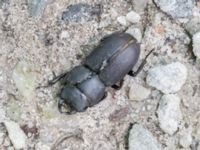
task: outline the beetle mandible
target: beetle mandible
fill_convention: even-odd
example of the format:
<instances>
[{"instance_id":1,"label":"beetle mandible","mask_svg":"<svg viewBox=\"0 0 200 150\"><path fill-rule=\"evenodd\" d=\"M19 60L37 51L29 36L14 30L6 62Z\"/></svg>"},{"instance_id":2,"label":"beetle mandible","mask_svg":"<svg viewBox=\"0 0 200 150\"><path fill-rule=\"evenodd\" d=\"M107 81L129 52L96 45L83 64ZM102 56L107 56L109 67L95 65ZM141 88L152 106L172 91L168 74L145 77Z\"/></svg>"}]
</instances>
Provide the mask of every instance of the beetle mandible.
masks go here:
<instances>
[{"instance_id":1,"label":"beetle mandible","mask_svg":"<svg viewBox=\"0 0 200 150\"><path fill-rule=\"evenodd\" d=\"M127 74L134 76L139 73L142 68L146 62L146 59L150 54L153 50L150 51L138 69L135 73L132 70L139 58L140 54L140 43L137 43L136 39L127 33L117 32L103 38L100 43L85 59L81 65L77 66L70 71L62 74L54 78L53 80L49 81L49 86L55 83L61 79L61 83L63 86L59 95L60 99L58 103L59 110L61 111L63 105L68 104L74 110L78 112L84 112L87 108L92 106L98 103L105 97L105 93L106 87L111 86L114 88L119 88L119 86L115 84L123 80L124 76ZM70 111L66 113L71 113Z\"/></svg>"}]
</instances>

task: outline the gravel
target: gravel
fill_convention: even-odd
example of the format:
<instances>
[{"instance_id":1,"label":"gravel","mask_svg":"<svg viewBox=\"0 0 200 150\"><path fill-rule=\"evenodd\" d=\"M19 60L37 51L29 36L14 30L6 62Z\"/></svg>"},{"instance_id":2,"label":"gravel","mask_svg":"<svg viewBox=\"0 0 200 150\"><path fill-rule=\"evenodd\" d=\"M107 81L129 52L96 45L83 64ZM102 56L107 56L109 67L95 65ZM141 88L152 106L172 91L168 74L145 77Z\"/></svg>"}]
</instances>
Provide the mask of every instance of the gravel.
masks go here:
<instances>
[{"instance_id":1,"label":"gravel","mask_svg":"<svg viewBox=\"0 0 200 150\"><path fill-rule=\"evenodd\" d=\"M178 129L180 122L182 118L182 114L180 108L180 99L177 95L171 94L167 94L169 95L163 95L159 103L159 106L157 111L159 123L160 127L164 132L170 134L168 135L173 135Z\"/></svg>"},{"instance_id":2,"label":"gravel","mask_svg":"<svg viewBox=\"0 0 200 150\"><path fill-rule=\"evenodd\" d=\"M148 97L151 93L150 89L148 89L144 87L139 84L135 83L131 84L131 86L129 90L129 99L131 100L140 101L145 99L148 98Z\"/></svg>"},{"instance_id":3,"label":"gravel","mask_svg":"<svg viewBox=\"0 0 200 150\"><path fill-rule=\"evenodd\" d=\"M32 17L36 17L41 18L42 16L44 11L48 4L48 0L28 0L29 12Z\"/></svg>"},{"instance_id":4,"label":"gravel","mask_svg":"<svg viewBox=\"0 0 200 150\"><path fill-rule=\"evenodd\" d=\"M130 11L130 12L126 14L126 17L127 21L128 21L132 23L136 23L140 22L140 21L141 18L139 14L134 11Z\"/></svg>"},{"instance_id":5,"label":"gravel","mask_svg":"<svg viewBox=\"0 0 200 150\"><path fill-rule=\"evenodd\" d=\"M194 6L194 0L183 0L185 1L181 0L155 0L155 3L159 6L161 10L165 12L175 18L179 18L190 17L192 14L192 10Z\"/></svg>"},{"instance_id":6,"label":"gravel","mask_svg":"<svg viewBox=\"0 0 200 150\"><path fill-rule=\"evenodd\" d=\"M142 39L142 34L140 29L139 28L131 27L129 28L127 28L129 29L125 32L128 33L131 35L140 43Z\"/></svg>"},{"instance_id":7,"label":"gravel","mask_svg":"<svg viewBox=\"0 0 200 150\"><path fill-rule=\"evenodd\" d=\"M26 146L26 136L24 132L23 132L18 124L12 121L4 121L4 124L8 132L9 137L15 149L24 149Z\"/></svg>"},{"instance_id":8,"label":"gravel","mask_svg":"<svg viewBox=\"0 0 200 150\"><path fill-rule=\"evenodd\" d=\"M198 32L194 34L193 37L193 51L195 56L200 59L200 32Z\"/></svg>"},{"instance_id":9,"label":"gravel","mask_svg":"<svg viewBox=\"0 0 200 150\"><path fill-rule=\"evenodd\" d=\"M170 93L174 93L180 90L184 83L185 83L187 76L187 69L184 65L179 62L175 62L170 64L156 67L153 68L148 71L147 80L147 84L153 87L154 87L159 90L166 94Z\"/></svg>"},{"instance_id":10,"label":"gravel","mask_svg":"<svg viewBox=\"0 0 200 150\"><path fill-rule=\"evenodd\" d=\"M62 20L66 21L67 22L80 22L91 21L96 15L96 18L99 14L100 16L101 11L101 7L100 9L99 5L93 6L86 3L80 3L72 5L71 5L67 7L67 9L63 12L62 16Z\"/></svg>"},{"instance_id":11,"label":"gravel","mask_svg":"<svg viewBox=\"0 0 200 150\"><path fill-rule=\"evenodd\" d=\"M183 150L200 150L200 121L199 117L200 111L200 77L198 52L194 58L192 51L198 51L198 40L194 40L200 31L200 2L192 0L157 0L153 1L143 0L100 1L84 0L79 1L69 0L26 0L20 1L0 0L0 121L11 120L17 125L17 132L23 131L26 135L25 149L50 150L55 142L69 133L74 134L78 131L82 130L81 141L74 136L57 145L57 149L70 149L105 150L124 150L127 145L125 139L131 123L139 122L133 126L129 139L134 138L129 144L140 146L139 150L143 149ZM132 70L136 70L149 51L154 48L156 49L148 58L144 67L136 77L125 76L123 87L119 90L107 88L107 97L98 104L84 112L71 115L60 114L57 105L58 95L62 87L59 83L50 87L35 89L38 85L44 85L53 77L52 70L57 75L67 71L80 64L88 53L92 51L103 37L114 32L126 30L141 43L141 51L139 61ZM0 127L0 149L15 149L6 127L1 122ZM138 132L143 134L135 136ZM143 143L147 141L148 145ZM160 105L164 103L166 106Z\"/></svg>"},{"instance_id":12,"label":"gravel","mask_svg":"<svg viewBox=\"0 0 200 150\"><path fill-rule=\"evenodd\" d=\"M121 25L126 26L127 25L127 21L125 16L119 16L117 19L117 20Z\"/></svg>"},{"instance_id":13,"label":"gravel","mask_svg":"<svg viewBox=\"0 0 200 150\"><path fill-rule=\"evenodd\" d=\"M156 139L149 130L145 128L141 125L140 124L136 124L134 125L133 125L130 131L129 136L129 150L161 150L160 147L160 146Z\"/></svg>"}]
</instances>

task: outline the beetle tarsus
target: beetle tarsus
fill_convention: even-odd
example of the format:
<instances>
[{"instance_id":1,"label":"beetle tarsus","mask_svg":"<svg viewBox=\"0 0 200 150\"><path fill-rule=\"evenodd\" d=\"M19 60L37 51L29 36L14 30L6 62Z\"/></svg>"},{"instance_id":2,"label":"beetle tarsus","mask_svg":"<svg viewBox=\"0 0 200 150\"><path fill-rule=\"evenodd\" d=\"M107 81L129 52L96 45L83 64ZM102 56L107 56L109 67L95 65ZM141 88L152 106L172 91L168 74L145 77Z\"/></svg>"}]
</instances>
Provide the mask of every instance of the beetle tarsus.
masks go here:
<instances>
[{"instance_id":1,"label":"beetle tarsus","mask_svg":"<svg viewBox=\"0 0 200 150\"><path fill-rule=\"evenodd\" d=\"M120 84L115 84L110 87L114 88L116 90L120 90L122 88L124 80L123 79L118 83Z\"/></svg>"},{"instance_id":2,"label":"beetle tarsus","mask_svg":"<svg viewBox=\"0 0 200 150\"><path fill-rule=\"evenodd\" d=\"M145 57L144 59L138 68L135 72L131 70L128 74L129 75L133 77L135 77L140 73L147 61L146 61L149 56L155 49L152 49Z\"/></svg>"}]
</instances>

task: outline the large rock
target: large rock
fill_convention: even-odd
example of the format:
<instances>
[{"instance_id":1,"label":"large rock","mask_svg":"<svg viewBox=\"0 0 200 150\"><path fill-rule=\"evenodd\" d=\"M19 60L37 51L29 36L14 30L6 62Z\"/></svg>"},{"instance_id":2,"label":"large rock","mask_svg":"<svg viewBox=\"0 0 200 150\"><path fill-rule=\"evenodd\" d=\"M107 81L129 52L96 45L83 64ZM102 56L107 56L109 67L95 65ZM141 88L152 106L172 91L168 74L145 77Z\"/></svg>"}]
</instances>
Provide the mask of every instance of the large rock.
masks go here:
<instances>
[{"instance_id":1,"label":"large rock","mask_svg":"<svg viewBox=\"0 0 200 150\"><path fill-rule=\"evenodd\" d=\"M176 63L173 63L163 66L156 67L149 70L147 77L147 84L153 87L154 87L159 90L166 94L170 93L174 93L180 90L184 83L185 83L187 76L187 68L182 64L178 62L174 62Z\"/></svg>"}]
</instances>

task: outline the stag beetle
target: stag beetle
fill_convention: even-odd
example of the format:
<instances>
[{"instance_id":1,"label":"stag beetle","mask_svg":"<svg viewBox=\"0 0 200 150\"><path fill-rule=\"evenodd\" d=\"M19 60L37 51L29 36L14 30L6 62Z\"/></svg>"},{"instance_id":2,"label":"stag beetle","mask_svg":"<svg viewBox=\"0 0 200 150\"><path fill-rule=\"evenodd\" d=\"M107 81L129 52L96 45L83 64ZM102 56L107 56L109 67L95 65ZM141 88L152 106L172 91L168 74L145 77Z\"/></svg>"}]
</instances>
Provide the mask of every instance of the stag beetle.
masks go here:
<instances>
[{"instance_id":1,"label":"stag beetle","mask_svg":"<svg viewBox=\"0 0 200 150\"><path fill-rule=\"evenodd\" d=\"M106 87L111 86L115 89L121 87L122 83L118 86L116 83L123 80L124 76L127 74L134 76L139 72L146 62L146 59L153 50L147 55L143 62L135 73L131 70L137 62L139 58L140 52L140 45L130 34L117 32L103 38L100 43L86 58L82 65L77 66L70 71L53 78L49 83L51 85L55 83L60 80L63 87L59 95L60 99L58 105L60 112L63 105L67 104L74 110L78 112L84 112L87 108L92 106L100 102L105 96L105 91Z\"/></svg>"}]
</instances>

